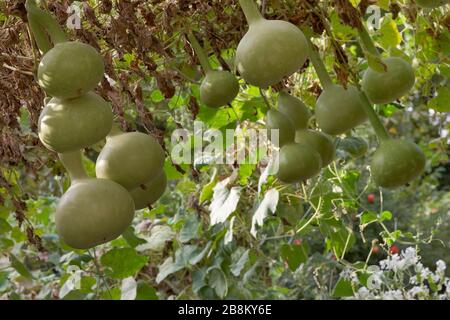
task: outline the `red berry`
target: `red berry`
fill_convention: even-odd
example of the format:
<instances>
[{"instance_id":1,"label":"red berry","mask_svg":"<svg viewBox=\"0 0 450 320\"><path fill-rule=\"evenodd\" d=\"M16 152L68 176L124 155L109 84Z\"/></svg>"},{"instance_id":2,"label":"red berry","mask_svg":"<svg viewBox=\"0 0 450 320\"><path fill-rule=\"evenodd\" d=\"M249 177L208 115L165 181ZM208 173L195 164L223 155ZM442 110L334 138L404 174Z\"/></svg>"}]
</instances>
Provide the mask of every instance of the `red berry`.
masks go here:
<instances>
[{"instance_id":1,"label":"red berry","mask_svg":"<svg viewBox=\"0 0 450 320\"><path fill-rule=\"evenodd\" d=\"M373 246L372 251L375 255L376 254L379 253L380 249L379 246L375 246L377 245Z\"/></svg>"},{"instance_id":2,"label":"red berry","mask_svg":"<svg viewBox=\"0 0 450 320\"><path fill-rule=\"evenodd\" d=\"M296 246L300 246L302 242L302 240L300 239L295 239L293 242L294 245Z\"/></svg>"},{"instance_id":3,"label":"red berry","mask_svg":"<svg viewBox=\"0 0 450 320\"><path fill-rule=\"evenodd\" d=\"M396 245L392 245L390 248L390 253L393 254L397 254L399 253L399 249Z\"/></svg>"},{"instance_id":4,"label":"red berry","mask_svg":"<svg viewBox=\"0 0 450 320\"><path fill-rule=\"evenodd\" d=\"M367 199L368 202L372 204L375 202L375 195L373 193L369 193L371 194L368 194Z\"/></svg>"}]
</instances>

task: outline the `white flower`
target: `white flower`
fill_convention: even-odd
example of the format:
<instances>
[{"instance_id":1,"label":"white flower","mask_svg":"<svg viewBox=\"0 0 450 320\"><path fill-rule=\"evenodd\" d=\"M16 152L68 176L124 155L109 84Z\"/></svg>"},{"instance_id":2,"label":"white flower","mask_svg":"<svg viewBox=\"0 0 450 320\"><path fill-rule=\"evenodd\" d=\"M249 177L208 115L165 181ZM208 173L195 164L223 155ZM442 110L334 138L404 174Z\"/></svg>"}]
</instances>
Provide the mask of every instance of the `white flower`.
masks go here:
<instances>
[{"instance_id":1,"label":"white flower","mask_svg":"<svg viewBox=\"0 0 450 320\"><path fill-rule=\"evenodd\" d=\"M390 290L381 294L382 299L385 300L403 300L404 298L402 292L399 290Z\"/></svg>"},{"instance_id":2,"label":"white flower","mask_svg":"<svg viewBox=\"0 0 450 320\"><path fill-rule=\"evenodd\" d=\"M356 298L361 300L365 300L369 299L373 297L369 290L365 287L361 287L356 294Z\"/></svg>"},{"instance_id":3,"label":"white flower","mask_svg":"<svg viewBox=\"0 0 450 320\"><path fill-rule=\"evenodd\" d=\"M438 260L436 263L437 268L436 269L436 273L442 275L444 275L445 274L446 266L445 262L442 260Z\"/></svg>"},{"instance_id":4,"label":"white flower","mask_svg":"<svg viewBox=\"0 0 450 320\"><path fill-rule=\"evenodd\" d=\"M420 294L423 294L428 295L429 293L428 289L424 287L418 286L416 286L412 288L408 291L408 295L412 298L416 298L414 297Z\"/></svg>"},{"instance_id":5,"label":"white flower","mask_svg":"<svg viewBox=\"0 0 450 320\"><path fill-rule=\"evenodd\" d=\"M405 269L406 269L416 264L418 261L419 260L417 254L416 250L412 247L408 247L406 250L401 253L401 255L403 259L403 264L402 268Z\"/></svg>"}]
</instances>

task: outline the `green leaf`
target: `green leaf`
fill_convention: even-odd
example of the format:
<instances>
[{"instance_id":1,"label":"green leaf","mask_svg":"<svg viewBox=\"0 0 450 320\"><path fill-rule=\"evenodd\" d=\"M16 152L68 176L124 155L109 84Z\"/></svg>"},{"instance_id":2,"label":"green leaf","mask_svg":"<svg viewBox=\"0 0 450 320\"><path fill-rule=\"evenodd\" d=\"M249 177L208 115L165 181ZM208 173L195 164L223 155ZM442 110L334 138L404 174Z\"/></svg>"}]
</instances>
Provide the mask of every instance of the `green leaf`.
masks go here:
<instances>
[{"instance_id":1,"label":"green leaf","mask_svg":"<svg viewBox=\"0 0 450 320\"><path fill-rule=\"evenodd\" d=\"M134 228L131 226L126 229L126 230L122 235L122 236L130 246L134 248L141 244L146 243L146 241L136 236L135 233Z\"/></svg>"},{"instance_id":2,"label":"green leaf","mask_svg":"<svg viewBox=\"0 0 450 320\"><path fill-rule=\"evenodd\" d=\"M339 279L334 288L332 296L336 298L353 296L354 294L352 286L351 281L342 278L340 279Z\"/></svg>"},{"instance_id":3,"label":"green leaf","mask_svg":"<svg viewBox=\"0 0 450 320\"><path fill-rule=\"evenodd\" d=\"M360 217L361 224L365 225L368 224L369 224L378 220L378 215L376 212L370 211L366 211L362 213Z\"/></svg>"},{"instance_id":4,"label":"green leaf","mask_svg":"<svg viewBox=\"0 0 450 320\"><path fill-rule=\"evenodd\" d=\"M288 263L289 268L293 271L297 270L297 269L301 264L306 262L308 258L309 251L309 247L306 243L302 243L298 245L293 245L285 244L281 246L280 251L282 259Z\"/></svg>"},{"instance_id":5,"label":"green leaf","mask_svg":"<svg viewBox=\"0 0 450 320\"><path fill-rule=\"evenodd\" d=\"M237 277L238 277L243 269L249 258L249 254L250 250L248 248L240 257L236 262L231 265L230 270L233 275Z\"/></svg>"},{"instance_id":6,"label":"green leaf","mask_svg":"<svg viewBox=\"0 0 450 320\"><path fill-rule=\"evenodd\" d=\"M9 257L11 266L13 268L21 275L26 278L30 279L34 278L33 277L31 273L25 265L17 259L14 255L10 253Z\"/></svg>"},{"instance_id":7,"label":"green leaf","mask_svg":"<svg viewBox=\"0 0 450 320\"><path fill-rule=\"evenodd\" d=\"M391 220L393 215L392 214L390 211L383 211L380 216L380 221L382 222L387 220Z\"/></svg>"},{"instance_id":8,"label":"green leaf","mask_svg":"<svg viewBox=\"0 0 450 320\"><path fill-rule=\"evenodd\" d=\"M240 164L239 167L238 171L239 177L239 182L242 186L246 186L249 182L249 176L250 178L256 168L256 164Z\"/></svg>"},{"instance_id":9,"label":"green leaf","mask_svg":"<svg viewBox=\"0 0 450 320\"><path fill-rule=\"evenodd\" d=\"M146 283L144 281L140 280L137 284L137 292L135 300L158 300L157 292L156 289L150 286Z\"/></svg>"},{"instance_id":10,"label":"green leaf","mask_svg":"<svg viewBox=\"0 0 450 320\"><path fill-rule=\"evenodd\" d=\"M12 228L6 220L2 218L0 218L0 234L6 233L12 230Z\"/></svg>"},{"instance_id":11,"label":"green leaf","mask_svg":"<svg viewBox=\"0 0 450 320\"><path fill-rule=\"evenodd\" d=\"M213 189L217 183L218 180L217 175L217 170L214 170L213 174L210 180L210 182L203 187L200 195L199 202L202 203L206 201L211 199L213 195Z\"/></svg>"},{"instance_id":12,"label":"green leaf","mask_svg":"<svg viewBox=\"0 0 450 320\"><path fill-rule=\"evenodd\" d=\"M180 241L183 243L189 242L191 240L197 238L198 232L201 225L201 223L197 217L196 215L192 215L190 216L189 216L180 232Z\"/></svg>"},{"instance_id":13,"label":"green leaf","mask_svg":"<svg viewBox=\"0 0 450 320\"><path fill-rule=\"evenodd\" d=\"M401 43L402 38L397 28L397 24L389 18L385 18L381 27L379 31L381 35L379 39L380 44L386 49L388 49L391 47L395 47Z\"/></svg>"},{"instance_id":14,"label":"green leaf","mask_svg":"<svg viewBox=\"0 0 450 320\"><path fill-rule=\"evenodd\" d=\"M442 87L437 89L437 96L428 101L428 108L432 109L438 112L450 112L450 89L446 87Z\"/></svg>"},{"instance_id":15,"label":"green leaf","mask_svg":"<svg viewBox=\"0 0 450 320\"><path fill-rule=\"evenodd\" d=\"M101 259L101 263L107 268L105 272L108 276L121 279L126 278L132 276L142 268L147 262L148 258L140 255L132 248L115 248L102 255Z\"/></svg>"},{"instance_id":16,"label":"green leaf","mask_svg":"<svg viewBox=\"0 0 450 320\"><path fill-rule=\"evenodd\" d=\"M221 297L219 298L223 298L227 295L228 289L228 283L226 277L224 273L221 269L217 267L214 267L208 270L208 283L211 288L213 288L217 296Z\"/></svg>"},{"instance_id":17,"label":"green leaf","mask_svg":"<svg viewBox=\"0 0 450 320\"><path fill-rule=\"evenodd\" d=\"M165 279L168 276L184 268L184 266L176 263L174 262L172 257L168 257L159 267L159 272L156 278L156 282L159 283Z\"/></svg>"}]
</instances>

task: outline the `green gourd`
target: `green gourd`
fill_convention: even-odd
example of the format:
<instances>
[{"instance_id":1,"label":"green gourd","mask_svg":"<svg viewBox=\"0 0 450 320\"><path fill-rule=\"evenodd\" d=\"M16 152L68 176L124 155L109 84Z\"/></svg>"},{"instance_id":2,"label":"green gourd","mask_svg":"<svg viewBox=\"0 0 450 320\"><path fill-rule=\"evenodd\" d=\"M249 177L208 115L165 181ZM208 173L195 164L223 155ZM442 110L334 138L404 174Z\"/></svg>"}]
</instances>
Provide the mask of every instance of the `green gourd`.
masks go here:
<instances>
[{"instance_id":1,"label":"green gourd","mask_svg":"<svg viewBox=\"0 0 450 320\"><path fill-rule=\"evenodd\" d=\"M157 141L151 136L143 133L137 132L123 133L114 125L113 129L106 139L106 143L99 155L96 162L96 174L98 178L103 178L112 180L120 184L128 190L131 190L154 179L161 171L163 167L165 156L164 151Z\"/></svg>"},{"instance_id":2,"label":"green gourd","mask_svg":"<svg viewBox=\"0 0 450 320\"><path fill-rule=\"evenodd\" d=\"M262 88L266 88L279 82L285 77L291 75L300 69L304 64L307 58L307 46L306 39L301 30L297 27L289 22L278 20L268 20L264 19L253 0L239 0L240 5L243 10L249 25L249 29L239 43L237 48L235 64L240 74L245 80L248 83Z\"/></svg>"},{"instance_id":3,"label":"green gourd","mask_svg":"<svg viewBox=\"0 0 450 320\"><path fill-rule=\"evenodd\" d=\"M193 34L189 33L188 36L190 42L195 51L205 73L205 77L202 81L200 88L200 101L209 107L214 108L218 108L227 105L233 101L239 92L239 84L237 78L231 73L227 71L219 71L213 70L204 51Z\"/></svg>"},{"instance_id":4,"label":"green gourd","mask_svg":"<svg viewBox=\"0 0 450 320\"><path fill-rule=\"evenodd\" d=\"M389 139L381 142L379 147L373 156L370 166L373 178L377 185L388 188L398 187L408 183L420 175L424 171L426 159L425 156L419 147L410 141Z\"/></svg>"},{"instance_id":5,"label":"green gourd","mask_svg":"<svg viewBox=\"0 0 450 320\"><path fill-rule=\"evenodd\" d=\"M295 129L298 130L306 129L308 125L308 122L311 116L310 112L306 105L299 99L283 91L278 95L278 110L289 118L294 126Z\"/></svg>"},{"instance_id":6,"label":"green gourd","mask_svg":"<svg viewBox=\"0 0 450 320\"><path fill-rule=\"evenodd\" d=\"M78 97L94 89L102 79L104 72L104 64L102 56L90 45L79 42L64 42L56 44L50 51L48 51L44 56L39 64L38 71L38 82L48 95L65 99Z\"/></svg>"},{"instance_id":7,"label":"green gourd","mask_svg":"<svg viewBox=\"0 0 450 320\"><path fill-rule=\"evenodd\" d=\"M144 185L131 190L130 193L134 201L135 205L135 209L138 210L145 208L151 205L159 199L164 193L166 189L167 185L167 176L163 170L158 176L149 182Z\"/></svg>"},{"instance_id":8,"label":"green gourd","mask_svg":"<svg viewBox=\"0 0 450 320\"><path fill-rule=\"evenodd\" d=\"M38 45L45 54L39 64L37 73L38 83L48 95L63 99L76 98L91 91L96 87L103 77L105 69L102 56L91 46L85 43L68 41L64 32L55 19L48 13L38 8L34 0L27 0L25 6L27 10L27 16L31 18L31 26ZM51 49L49 38L54 46ZM50 37L47 38L45 33Z\"/></svg>"},{"instance_id":9,"label":"green gourd","mask_svg":"<svg viewBox=\"0 0 450 320\"><path fill-rule=\"evenodd\" d=\"M315 113L317 123L321 130L326 133L332 135L339 135L363 123L368 119L362 107L363 103L360 97L360 93L353 85L348 85L347 89L339 85L332 84L328 86L325 86L323 91L319 97L316 104Z\"/></svg>"},{"instance_id":10,"label":"green gourd","mask_svg":"<svg viewBox=\"0 0 450 320\"><path fill-rule=\"evenodd\" d=\"M366 141L364 139L357 137L349 136L351 137L346 137L346 138L339 141L339 147L349 154L351 156L354 158L358 158L363 156L367 153L368 149L368 145Z\"/></svg>"},{"instance_id":11,"label":"green gourd","mask_svg":"<svg viewBox=\"0 0 450 320\"><path fill-rule=\"evenodd\" d=\"M309 52L310 59L320 80L323 90L316 102L315 113L316 121L321 130L326 133L332 135L338 135L348 131L361 124L368 119L363 107L364 104L361 98L361 92L353 86L348 84L347 89L340 85L333 84L322 60L314 48L312 44L308 38Z\"/></svg>"},{"instance_id":12,"label":"green gourd","mask_svg":"<svg viewBox=\"0 0 450 320\"><path fill-rule=\"evenodd\" d=\"M52 98L45 106L40 115L38 127L39 137L42 143L50 150L60 153L81 149L96 143L105 138L111 129L113 121L113 115L110 104L93 92L90 92L77 98L69 99Z\"/></svg>"},{"instance_id":13,"label":"green gourd","mask_svg":"<svg viewBox=\"0 0 450 320\"><path fill-rule=\"evenodd\" d=\"M112 181L104 179L97 179L88 177L85 172L81 162L81 151L76 151L60 154L60 159L69 172L71 180L71 186L61 198L57 206L55 215L56 229L58 233L67 245L77 249L88 249L115 239L123 233L130 225L134 216L135 209L133 200L128 191L120 185Z\"/></svg>"},{"instance_id":14,"label":"green gourd","mask_svg":"<svg viewBox=\"0 0 450 320\"><path fill-rule=\"evenodd\" d=\"M285 115L278 111L274 109L270 109L266 115L266 127L268 130L268 136L271 137L272 143L276 143L275 138L271 130L278 130L278 145L281 147L286 144L294 141L295 137L295 129L293 125L289 119Z\"/></svg>"},{"instance_id":15,"label":"green gourd","mask_svg":"<svg viewBox=\"0 0 450 320\"><path fill-rule=\"evenodd\" d=\"M372 103L379 104L390 103L400 98L409 92L414 85L415 81L414 71L410 63L398 57L390 57L382 59L387 68L387 72L379 72L374 70L369 67L364 74L362 82L362 88L366 93L369 99Z\"/></svg>"},{"instance_id":16,"label":"green gourd","mask_svg":"<svg viewBox=\"0 0 450 320\"><path fill-rule=\"evenodd\" d=\"M415 1L419 6L427 8L436 8L444 5L450 3L450 0L415 0Z\"/></svg>"},{"instance_id":17,"label":"green gourd","mask_svg":"<svg viewBox=\"0 0 450 320\"><path fill-rule=\"evenodd\" d=\"M320 154L311 147L305 144L289 143L282 147L279 154L279 166L277 176L282 182L289 183L304 181L317 175L320 171L322 164Z\"/></svg>"},{"instance_id":18,"label":"green gourd","mask_svg":"<svg viewBox=\"0 0 450 320\"><path fill-rule=\"evenodd\" d=\"M296 130L295 143L305 144L309 146L319 153L321 157L322 167L328 166L334 159L336 150L332 139L326 135L321 132L313 130Z\"/></svg>"}]
</instances>

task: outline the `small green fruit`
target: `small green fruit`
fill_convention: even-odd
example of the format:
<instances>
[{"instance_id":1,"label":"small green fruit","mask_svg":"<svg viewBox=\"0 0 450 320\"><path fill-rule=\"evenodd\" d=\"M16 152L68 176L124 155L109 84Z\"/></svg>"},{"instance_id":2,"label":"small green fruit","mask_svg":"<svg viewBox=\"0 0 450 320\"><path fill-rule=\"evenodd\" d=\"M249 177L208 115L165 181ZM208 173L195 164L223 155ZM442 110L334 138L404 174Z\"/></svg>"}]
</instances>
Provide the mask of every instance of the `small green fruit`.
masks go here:
<instances>
[{"instance_id":1,"label":"small green fruit","mask_svg":"<svg viewBox=\"0 0 450 320\"><path fill-rule=\"evenodd\" d=\"M38 82L48 95L63 99L76 98L94 89L102 79L104 74L104 64L102 56L90 45L79 42L64 42L56 44L50 51L45 54L40 63L38 69Z\"/></svg>"},{"instance_id":2,"label":"small green fruit","mask_svg":"<svg viewBox=\"0 0 450 320\"><path fill-rule=\"evenodd\" d=\"M166 189L167 185L167 176L163 170L156 178L152 180L148 183L142 186L140 186L130 191L130 193L134 201L135 205L135 209L138 210L145 208L151 205L159 199L164 193Z\"/></svg>"},{"instance_id":3,"label":"small green fruit","mask_svg":"<svg viewBox=\"0 0 450 320\"><path fill-rule=\"evenodd\" d=\"M42 143L50 150L60 153L82 149L98 142L105 138L111 129L113 120L113 115L110 104L93 92L88 93L75 99L65 99L53 98L47 103L40 116L38 127L39 137Z\"/></svg>"},{"instance_id":4,"label":"small green fruit","mask_svg":"<svg viewBox=\"0 0 450 320\"><path fill-rule=\"evenodd\" d=\"M398 57L389 57L382 60L387 68L387 72L379 72L372 69L368 68L364 74L362 82L362 88L372 103L377 104L390 103L400 98L409 92L414 85L415 81L414 71L410 63Z\"/></svg>"},{"instance_id":5,"label":"small green fruit","mask_svg":"<svg viewBox=\"0 0 450 320\"><path fill-rule=\"evenodd\" d=\"M352 157L357 158L364 156L367 153L368 149L368 145L366 141L361 138L351 136L353 137L347 137L339 142L339 147L352 156Z\"/></svg>"},{"instance_id":6,"label":"small green fruit","mask_svg":"<svg viewBox=\"0 0 450 320\"><path fill-rule=\"evenodd\" d=\"M107 137L107 141L97 159L96 166L96 174L98 178L110 179L120 184L129 190L131 190L154 179L161 171L163 167L165 156L163 149L155 139L149 135L138 132L132 132L128 133L114 134Z\"/></svg>"},{"instance_id":7,"label":"small green fruit","mask_svg":"<svg viewBox=\"0 0 450 320\"><path fill-rule=\"evenodd\" d=\"M275 143L271 130L278 130L278 134L279 140L278 142L280 147L286 144L294 141L295 137L295 130L293 125L289 119L283 114L275 109L272 109L267 112L266 117L266 126L269 131L267 136L271 137L272 143Z\"/></svg>"},{"instance_id":8,"label":"small green fruit","mask_svg":"<svg viewBox=\"0 0 450 320\"><path fill-rule=\"evenodd\" d=\"M402 140L388 140L382 142L374 154L370 165L373 178L378 186L389 188L393 188L405 185L420 175L424 171L426 160L425 156L419 147L415 144L411 142Z\"/></svg>"},{"instance_id":9,"label":"small green fruit","mask_svg":"<svg viewBox=\"0 0 450 320\"><path fill-rule=\"evenodd\" d=\"M306 129L308 125L308 122L311 116L310 112L306 105L299 99L284 92L280 92L278 99L278 110L290 119L294 126L296 130Z\"/></svg>"},{"instance_id":10,"label":"small green fruit","mask_svg":"<svg viewBox=\"0 0 450 320\"><path fill-rule=\"evenodd\" d=\"M320 172L322 165L320 154L311 147L305 144L289 143L282 147L279 154L279 166L277 176L280 180L286 183L293 183L303 181L315 176Z\"/></svg>"},{"instance_id":11,"label":"small green fruit","mask_svg":"<svg viewBox=\"0 0 450 320\"><path fill-rule=\"evenodd\" d=\"M239 92L239 85L238 81L235 76L231 73L227 71L209 71L206 75L202 82L200 89L200 98L201 102L208 106L212 108L216 108L227 105L233 101Z\"/></svg>"},{"instance_id":12,"label":"small green fruit","mask_svg":"<svg viewBox=\"0 0 450 320\"><path fill-rule=\"evenodd\" d=\"M295 143L305 144L311 147L319 153L321 157L322 163L322 167L326 166L332 162L335 156L335 147L332 139L326 135L318 131L310 130L296 130Z\"/></svg>"},{"instance_id":13,"label":"small green fruit","mask_svg":"<svg viewBox=\"0 0 450 320\"><path fill-rule=\"evenodd\" d=\"M367 120L367 116L364 110L364 102L361 98L360 93L354 86L349 85L347 89L339 85L332 85L331 87L324 90L317 100L315 112L317 122L322 131L331 135L338 135L346 132L363 123Z\"/></svg>"}]
</instances>

